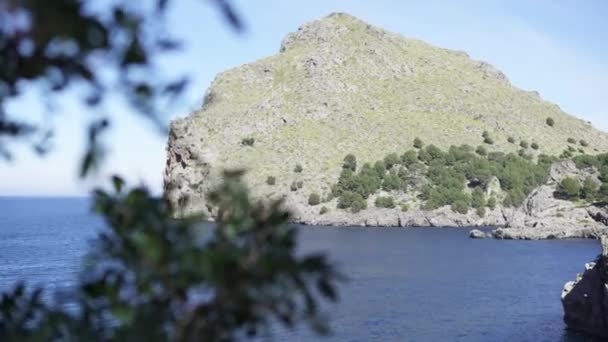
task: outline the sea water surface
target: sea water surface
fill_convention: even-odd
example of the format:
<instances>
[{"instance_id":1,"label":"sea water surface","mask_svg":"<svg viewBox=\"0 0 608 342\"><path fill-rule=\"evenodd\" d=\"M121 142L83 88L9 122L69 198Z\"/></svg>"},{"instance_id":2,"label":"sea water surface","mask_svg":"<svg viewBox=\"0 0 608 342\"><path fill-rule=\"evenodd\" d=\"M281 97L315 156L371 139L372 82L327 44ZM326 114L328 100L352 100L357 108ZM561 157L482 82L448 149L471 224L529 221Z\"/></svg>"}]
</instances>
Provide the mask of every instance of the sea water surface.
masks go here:
<instances>
[{"instance_id":1,"label":"sea water surface","mask_svg":"<svg viewBox=\"0 0 608 342\"><path fill-rule=\"evenodd\" d=\"M333 334L322 339L310 332L305 325L293 331L276 328L274 341L587 341L592 340L567 331L564 324L560 296L563 285L582 271L584 263L593 260L600 251L599 242L592 240L509 241L468 239L468 229L432 228L351 228L301 227L300 243L303 250L327 253L349 280L340 286L340 303L329 307L328 312ZM0 198L0 291L7 291L18 281L60 290L69 288L76 280L88 243L103 226L103 221L89 213L88 199L44 198Z\"/></svg>"}]
</instances>

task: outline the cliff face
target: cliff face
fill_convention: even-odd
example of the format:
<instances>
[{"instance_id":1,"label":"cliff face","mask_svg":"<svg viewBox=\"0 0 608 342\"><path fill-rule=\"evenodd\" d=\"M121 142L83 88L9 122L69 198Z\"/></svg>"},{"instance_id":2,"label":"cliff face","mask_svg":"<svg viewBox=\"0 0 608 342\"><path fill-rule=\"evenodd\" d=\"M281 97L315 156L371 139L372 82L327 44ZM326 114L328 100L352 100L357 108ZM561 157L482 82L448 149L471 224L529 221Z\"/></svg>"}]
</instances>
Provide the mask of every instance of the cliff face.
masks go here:
<instances>
[{"instance_id":1,"label":"cliff face","mask_svg":"<svg viewBox=\"0 0 608 342\"><path fill-rule=\"evenodd\" d=\"M279 54L220 73L206 93L203 107L186 118L174 121L171 126L164 181L166 197L184 214L197 213L212 214L205 201L205 194L215 185L224 169L244 168L248 171L245 179L257 197L284 197L299 222L315 224L433 226L466 226L489 225L518 227L545 221L539 211L496 208L482 218L473 213L455 214L445 207L431 212L421 211L413 194L395 194L401 202L412 202L411 211L372 208L373 198L369 199L368 209L356 214L336 209L336 201L323 203L331 209L326 215L319 215L319 208L308 207L308 195L314 192L327 197L339 176L344 156L349 153L355 154L361 164L378 160L391 152L402 153L410 148L415 137L444 149L452 145L467 144L473 146L483 144L483 131L492 136L493 144L486 146L489 152L517 152L520 142L536 143L538 148L527 151L534 156L543 153L556 156L569 147L568 139L585 140L575 151L589 153L608 152L608 136L588 124L565 113L557 106L541 99L537 93L523 91L511 85L506 76L491 65L470 59L465 53L443 49L387 32L345 14L334 14L320 20L306 24L282 41ZM290 191L290 184L299 184L298 191ZM302 166L302 172L293 172L297 163ZM555 120L553 125L547 125L547 117ZM535 198L541 198L546 193L541 190Z\"/></svg>"},{"instance_id":2,"label":"cliff face","mask_svg":"<svg viewBox=\"0 0 608 342\"><path fill-rule=\"evenodd\" d=\"M608 236L601 236L602 253L598 258L596 262L592 262L585 265L585 271L577 276L577 280L566 283L562 295L562 302L565 314L563 319L570 329L582 332L599 337L608 338Z\"/></svg>"}]
</instances>

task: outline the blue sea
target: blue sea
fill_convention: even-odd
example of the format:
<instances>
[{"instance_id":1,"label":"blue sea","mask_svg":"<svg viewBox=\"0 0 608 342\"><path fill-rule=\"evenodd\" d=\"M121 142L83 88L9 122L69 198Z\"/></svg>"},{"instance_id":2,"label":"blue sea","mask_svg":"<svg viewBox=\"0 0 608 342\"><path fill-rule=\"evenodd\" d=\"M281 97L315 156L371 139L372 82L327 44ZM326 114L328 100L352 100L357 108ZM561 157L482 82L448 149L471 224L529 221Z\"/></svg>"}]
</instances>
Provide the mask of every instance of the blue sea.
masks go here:
<instances>
[{"instance_id":1,"label":"blue sea","mask_svg":"<svg viewBox=\"0 0 608 342\"><path fill-rule=\"evenodd\" d=\"M592 240L507 241L468 239L468 229L433 228L353 228L300 227L301 249L326 253L350 279L340 287L341 301L326 310L333 332L329 337L319 338L302 325L293 331L277 328L274 335L274 341L590 341L592 340L567 331L564 324L560 295L563 285L582 271L584 263L593 260L600 251L599 242ZM90 241L103 226L101 219L90 214L88 199L48 198L6 198L0 198L0 290L5 291L19 281L59 290L69 289L77 278L81 263Z\"/></svg>"}]
</instances>

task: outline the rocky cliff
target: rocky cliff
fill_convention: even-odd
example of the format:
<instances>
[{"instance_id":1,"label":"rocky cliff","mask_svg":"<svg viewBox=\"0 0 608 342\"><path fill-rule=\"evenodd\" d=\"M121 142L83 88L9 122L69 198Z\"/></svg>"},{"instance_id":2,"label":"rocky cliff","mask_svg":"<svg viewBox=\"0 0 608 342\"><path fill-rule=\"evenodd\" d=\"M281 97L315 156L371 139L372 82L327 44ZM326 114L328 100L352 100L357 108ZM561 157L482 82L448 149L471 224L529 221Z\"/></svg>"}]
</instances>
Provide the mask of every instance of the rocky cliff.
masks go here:
<instances>
[{"instance_id":1,"label":"rocky cliff","mask_svg":"<svg viewBox=\"0 0 608 342\"><path fill-rule=\"evenodd\" d=\"M431 211L422 209L415 193L392 193L402 203L410 203L410 210L370 208L354 213L336 208L337 199L330 199L331 188L339 178L344 155L354 153L360 162L373 162L392 152L400 153L410 148L415 137L444 149L452 145L485 145L488 152L516 152L523 148L532 159L542 154L558 155L565 150L572 154L608 152L608 135L565 113L556 105L546 102L536 93L521 90L512 85L504 74L487 63L473 60L463 52L447 50L385 31L345 14L333 14L325 18L306 24L287 36L281 45L279 54L220 73L206 93L203 107L186 118L175 120L171 126L164 179L166 197L185 215L193 213L214 214L204 199L207 191L215 185L224 169L244 168L248 171L245 179L256 197L283 197L299 222L310 224L403 226L502 226L508 228L495 231L495 236L503 238L537 238L585 236L605 227L595 219L595 208L579 206L552 198L550 194L555 188L555 178L529 196L521 208L505 208L499 204L482 218L472 211L459 215L446 207ZM320 216L318 207L309 206L308 196L312 193L320 194L328 211ZM495 179L487 191L488 196L501 189ZM367 199L370 204L381 193ZM523 228L534 228L534 234Z\"/></svg>"},{"instance_id":2,"label":"rocky cliff","mask_svg":"<svg viewBox=\"0 0 608 342\"><path fill-rule=\"evenodd\" d=\"M608 338L608 236L601 236L602 253L595 262L586 263L584 272L578 275L576 281L571 281L565 284L562 294L562 302L565 314L563 319L570 329L603 338Z\"/></svg>"}]
</instances>

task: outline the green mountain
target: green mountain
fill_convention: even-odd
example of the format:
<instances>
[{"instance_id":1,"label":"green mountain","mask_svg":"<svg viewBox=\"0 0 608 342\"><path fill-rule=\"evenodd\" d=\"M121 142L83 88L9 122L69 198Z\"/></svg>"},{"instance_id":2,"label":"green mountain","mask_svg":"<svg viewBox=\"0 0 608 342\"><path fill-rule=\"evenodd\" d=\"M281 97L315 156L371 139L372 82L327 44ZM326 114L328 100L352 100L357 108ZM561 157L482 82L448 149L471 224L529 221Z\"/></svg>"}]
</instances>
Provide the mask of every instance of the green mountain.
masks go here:
<instances>
[{"instance_id":1,"label":"green mountain","mask_svg":"<svg viewBox=\"0 0 608 342\"><path fill-rule=\"evenodd\" d=\"M608 135L594 128L588 123L567 114L556 105L543 100L537 93L521 90L512 85L504 74L487 63L471 59L463 52L444 49L388 32L345 14L332 14L322 19L306 24L285 38L278 54L224 72L217 76L206 94L203 107L189 116L172 123L165 174L165 189L169 198L175 203L187 200L186 211L206 211L204 195L225 168L247 168L246 180L257 195L288 195L292 202L303 203L313 191L325 197L340 175L344 156L352 152L360 163L376 161L393 152L399 155L412 148L412 142L418 136L426 145L433 144L446 151L452 145L484 146L487 151L519 152L534 156L541 154L558 155L569 149L568 154L592 154L608 152ZM292 184L302 189L290 191ZM294 172L298 164L301 172Z\"/></svg>"}]
</instances>

